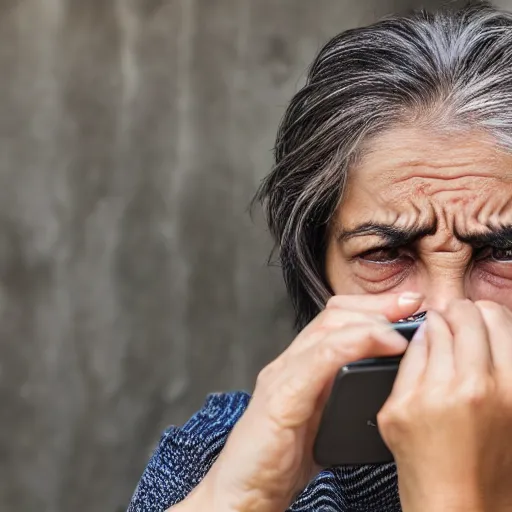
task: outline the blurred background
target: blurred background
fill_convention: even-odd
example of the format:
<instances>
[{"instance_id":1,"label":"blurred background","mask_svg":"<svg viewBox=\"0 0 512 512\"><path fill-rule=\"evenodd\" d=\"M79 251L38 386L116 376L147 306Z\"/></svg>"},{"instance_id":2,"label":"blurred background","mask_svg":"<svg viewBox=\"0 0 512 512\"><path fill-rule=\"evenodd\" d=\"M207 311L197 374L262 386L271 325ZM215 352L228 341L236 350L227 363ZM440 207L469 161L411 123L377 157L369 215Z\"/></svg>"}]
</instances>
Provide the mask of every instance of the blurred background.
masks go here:
<instances>
[{"instance_id":1,"label":"blurred background","mask_svg":"<svg viewBox=\"0 0 512 512\"><path fill-rule=\"evenodd\" d=\"M369 23L384 15L421 6L432 8L442 2L381 0L0 0L0 512L123 511L163 428L180 423L201 406L208 392L252 388L256 373L292 340L292 317L278 269L266 266L272 244L258 210L251 220L247 208L258 185L271 167L274 134L287 102L303 82L307 67L325 40L345 29ZM495 3L512 10L512 0Z\"/></svg>"}]
</instances>

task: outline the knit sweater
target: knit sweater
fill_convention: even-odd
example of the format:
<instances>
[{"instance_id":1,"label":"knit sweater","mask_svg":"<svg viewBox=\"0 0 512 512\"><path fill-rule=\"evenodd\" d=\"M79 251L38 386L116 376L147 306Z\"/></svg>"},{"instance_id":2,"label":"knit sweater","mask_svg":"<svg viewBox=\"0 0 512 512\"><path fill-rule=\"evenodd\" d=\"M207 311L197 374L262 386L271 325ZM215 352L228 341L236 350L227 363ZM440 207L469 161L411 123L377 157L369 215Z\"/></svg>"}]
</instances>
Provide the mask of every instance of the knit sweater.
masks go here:
<instances>
[{"instance_id":1,"label":"knit sweater","mask_svg":"<svg viewBox=\"0 0 512 512\"><path fill-rule=\"evenodd\" d=\"M248 405L250 396L242 391L224 394L214 394L209 396L203 408L181 427L171 427L165 431L142 476L128 508L128 512L162 512L182 500L197 486L213 464L223 447L229 433ZM394 463L375 466L345 467L336 467L322 471L304 490L290 507L288 512L400 512L401 508L398 494L396 470Z\"/></svg>"}]
</instances>

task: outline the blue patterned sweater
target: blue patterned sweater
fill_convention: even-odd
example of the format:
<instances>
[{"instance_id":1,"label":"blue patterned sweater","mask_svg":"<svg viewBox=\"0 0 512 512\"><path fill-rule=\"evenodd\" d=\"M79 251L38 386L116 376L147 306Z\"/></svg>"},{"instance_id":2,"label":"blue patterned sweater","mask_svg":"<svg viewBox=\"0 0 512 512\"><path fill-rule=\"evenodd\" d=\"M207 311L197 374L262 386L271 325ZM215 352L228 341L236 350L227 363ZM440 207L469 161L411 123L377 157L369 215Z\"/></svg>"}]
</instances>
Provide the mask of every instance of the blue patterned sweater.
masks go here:
<instances>
[{"instance_id":1,"label":"blue patterned sweater","mask_svg":"<svg viewBox=\"0 0 512 512\"><path fill-rule=\"evenodd\" d=\"M222 394L214 394L209 396L203 408L198 412L182 427L171 427L163 435L158 446L148 464L136 489L127 512L162 512L185 498L202 479L214 462L222 449L229 433L248 405L250 395L241 392ZM288 512L397 512L401 510L397 487L396 469L394 463L376 466L346 467L331 468L320 473L308 486L291 506Z\"/></svg>"}]
</instances>

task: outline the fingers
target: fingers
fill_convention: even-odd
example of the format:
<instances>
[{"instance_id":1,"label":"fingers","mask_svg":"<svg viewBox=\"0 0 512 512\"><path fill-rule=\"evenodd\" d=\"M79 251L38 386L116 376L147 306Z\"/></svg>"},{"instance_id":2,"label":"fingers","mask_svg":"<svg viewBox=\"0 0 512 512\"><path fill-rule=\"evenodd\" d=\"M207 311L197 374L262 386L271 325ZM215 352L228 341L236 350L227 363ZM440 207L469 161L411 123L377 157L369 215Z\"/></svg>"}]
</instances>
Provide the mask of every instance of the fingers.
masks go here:
<instances>
[{"instance_id":1,"label":"fingers","mask_svg":"<svg viewBox=\"0 0 512 512\"><path fill-rule=\"evenodd\" d=\"M410 392L415 390L417 386L423 377L427 365L428 353L426 334L427 321L420 326L420 327L411 341L408 346L404 356L401 361L398 373L394 383L390 397L391 400L406 395Z\"/></svg>"},{"instance_id":2,"label":"fingers","mask_svg":"<svg viewBox=\"0 0 512 512\"><path fill-rule=\"evenodd\" d=\"M502 373L509 374L512 363L512 314L504 307L494 303L482 301L475 303L465 300L453 302L443 314L433 311L427 312L427 319L409 346L402 360L392 393L392 397L410 393L421 381L427 386L443 383L448 384L456 375L459 383L467 380L472 382L480 376L488 375L497 367Z\"/></svg>"},{"instance_id":3,"label":"fingers","mask_svg":"<svg viewBox=\"0 0 512 512\"><path fill-rule=\"evenodd\" d=\"M437 382L441 381L446 382L452 379L454 374L455 368L453 342L453 336L446 321L440 314L435 311L429 311L426 323L426 333L428 353L428 359L425 371L425 382Z\"/></svg>"},{"instance_id":4,"label":"fingers","mask_svg":"<svg viewBox=\"0 0 512 512\"><path fill-rule=\"evenodd\" d=\"M487 301L478 301L475 304L483 318L486 325L489 339L489 343L494 370L501 375L505 375L509 380L512 367L512 313L505 307L493 302Z\"/></svg>"},{"instance_id":5,"label":"fingers","mask_svg":"<svg viewBox=\"0 0 512 512\"><path fill-rule=\"evenodd\" d=\"M383 314L390 322L395 322L413 314L418 310L424 298L422 294L411 292L406 292L399 294L360 295L342 295L334 296L327 302L326 309L335 308L352 310L356 309L363 312Z\"/></svg>"},{"instance_id":6,"label":"fingers","mask_svg":"<svg viewBox=\"0 0 512 512\"><path fill-rule=\"evenodd\" d=\"M384 325L389 327L389 322L384 315L367 313L359 311L347 310L335 308L330 308L325 310L317 317L316 321L308 326L296 339L290 346L287 351L291 353L304 350L317 343L325 337L327 331L340 329L354 324L377 325Z\"/></svg>"},{"instance_id":7,"label":"fingers","mask_svg":"<svg viewBox=\"0 0 512 512\"><path fill-rule=\"evenodd\" d=\"M272 411L272 415L287 426L298 425L311 417L327 395L326 388L330 388L337 373L342 366L365 358L390 356L402 354L407 346L406 340L392 328L390 322L409 316L418 310L424 297L419 294L406 293L402 294L336 296L329 301L324 311L309 324L283 354L260 374L254 395Z\"/></svg>"},{"instance_id":8,"label":"fingers","mask_svg":"<svg viewBox=\"0 0 512 512\"><path fill-rule=\"evenodd\" d=\"M453 303L443 315L454 337L453 347L456 373L463 377L473 377L479 374L488 373L492 370L492 357L487 330L484 320L479 308L473 303L468 300L458 300Z\"/></svg>"},{"instance_id":9,"label":"fingers","mask_svg":"<svg viewBox=\"0 0 512 512\"><path fill-rule=\"evenodd\" d=\"M333 380L340 368L347 364L364 358L396 355L403 351L408 342L388 325L377 325L373 326L352 324L341 329L328 332L322 341L297 354L277 360L265 370L257 386L257 393L264 395L265 406L270 416L284 428L293 428L302 424L314 415L319 399Z\"/></svg>"},{"instance_id":10,"label":"fingers","mask_svg":"<svg viewBox=\"0 0 512 512\"><path fill-rule=\"evenodd\" d=\"M363 295L339 295L331 297L327 303L325 309L309 324L303 330L290 346L289 351L301 350L317 342L324 336L320 330L346 326L347 324L377 322L388 324L411 315L417 311L423 299L421 294L407 292L400 294Z\"/></svg>"}]
</instances>

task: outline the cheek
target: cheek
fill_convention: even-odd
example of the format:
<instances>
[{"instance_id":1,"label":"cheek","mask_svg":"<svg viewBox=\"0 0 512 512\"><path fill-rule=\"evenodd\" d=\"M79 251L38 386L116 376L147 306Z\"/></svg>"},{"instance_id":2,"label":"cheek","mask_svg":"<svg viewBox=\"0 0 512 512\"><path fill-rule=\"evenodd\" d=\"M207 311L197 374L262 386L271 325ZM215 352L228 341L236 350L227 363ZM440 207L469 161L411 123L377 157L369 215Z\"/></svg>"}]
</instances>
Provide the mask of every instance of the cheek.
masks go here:
<instances>
[{"instance_id":1,"label":"cheek","mask_svg":"<svg viewBox=\"0 0 512 512\"><path fill-rule=\"evenodd\" d=\"M470 298L475 301L478 300L490 300L504 305L512 309L512 264L500 264L489 262L476 265L472 273L470 285L471 289Z\"/></svg>"},{"instance_id":2,"label":"cheek","mask_svg":"<svg viewBox=\"0 0 512 512\"><path fill-rule=\"evenodd\" d=\"M363 291L353 280L353 273L348 262L340 255L334 243L333 244L329 244L326 253L325 268L327 281L334 294L339 295L349 295L359 293Z\"/></svg>"},{"instance_id":3,"label":"cheek","mask_svg":"<svg viewBox=\"0 0 512 512\"><path fill-rule=\"evenodd\" d=\"M371 294L382 293L388 291L412 290L411 286L416 286L412 283L413 279L407 279L407 275L410 274L411 267L402 263L395 265L363 265L359 263L347 260L345 256L341 254L340 249L329 247L326 253L326 277L329 285L334 294L342 295L363 294Z\"/></svg>"}]
</instances>

